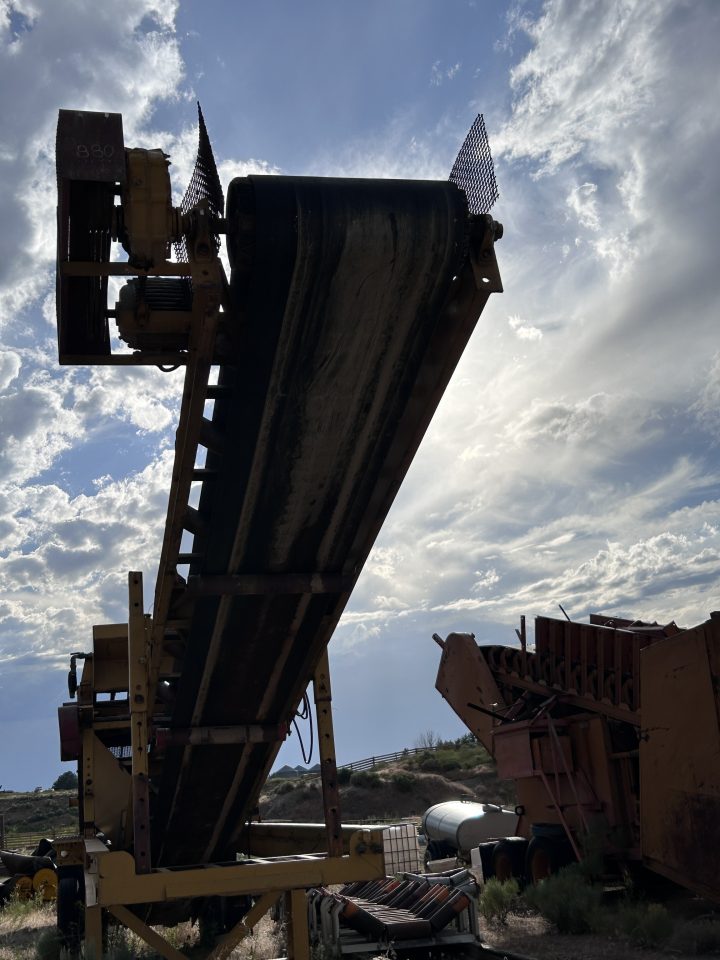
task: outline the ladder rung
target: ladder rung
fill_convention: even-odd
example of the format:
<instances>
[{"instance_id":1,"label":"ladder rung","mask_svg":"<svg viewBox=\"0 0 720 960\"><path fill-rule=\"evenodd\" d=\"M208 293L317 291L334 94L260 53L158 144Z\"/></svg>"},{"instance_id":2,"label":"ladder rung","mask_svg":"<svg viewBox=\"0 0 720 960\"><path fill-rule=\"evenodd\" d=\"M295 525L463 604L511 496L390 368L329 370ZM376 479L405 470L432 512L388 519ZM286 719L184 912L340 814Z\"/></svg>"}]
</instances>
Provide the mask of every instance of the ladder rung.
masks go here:
<instances>
[{"instance_id":1,"label":"ladder rung","mask_svg":"<svg viewBox=\"0 0 720 960\"><path fill-rule=\"evenodd\" d=\"M204 481L209 479L213 479L217 477L217 471L212 469L204 468L194 468L192 472L192 481Z\"/></svg>"},{"instance_id":2,"label":"ladder rung","mask_svg":"<svg viewBox=\"0 0 720 960\"><path fill-rule=\"evenodd\" d=\"M206 392L207 399L214 399L229 396L231 391L229 386L217 384L212 385L208 385Z\"/></svg>"}]
</instances>

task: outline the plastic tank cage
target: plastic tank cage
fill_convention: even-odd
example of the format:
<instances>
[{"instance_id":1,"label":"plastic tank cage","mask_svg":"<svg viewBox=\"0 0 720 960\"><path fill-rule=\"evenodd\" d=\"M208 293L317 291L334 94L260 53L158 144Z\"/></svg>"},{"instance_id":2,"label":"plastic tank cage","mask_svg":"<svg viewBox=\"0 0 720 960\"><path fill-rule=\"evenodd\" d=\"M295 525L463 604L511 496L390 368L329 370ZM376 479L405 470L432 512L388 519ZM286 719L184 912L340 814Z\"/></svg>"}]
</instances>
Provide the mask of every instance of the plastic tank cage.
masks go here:
<instances>
[{"instance_id":1,"label":"plastic tank cage","mask_svg":"<svg viewBox=\"0 0 720 960\"><path fill-rule=\"evenodd\" d=\"M412 822L388 827L383 830L383 842L385 863L387 871L392 874L403 872L418 872L421 868L421 858L416 829Z\"/></svg>"}]
</instances>

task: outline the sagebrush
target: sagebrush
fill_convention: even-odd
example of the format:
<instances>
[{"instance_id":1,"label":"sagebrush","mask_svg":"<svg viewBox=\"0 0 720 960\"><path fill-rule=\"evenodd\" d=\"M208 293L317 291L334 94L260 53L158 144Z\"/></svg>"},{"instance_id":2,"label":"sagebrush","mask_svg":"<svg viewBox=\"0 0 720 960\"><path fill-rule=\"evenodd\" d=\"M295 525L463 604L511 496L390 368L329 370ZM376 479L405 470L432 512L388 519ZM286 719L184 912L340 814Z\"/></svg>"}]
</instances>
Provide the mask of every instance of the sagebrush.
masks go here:
<instances>
[{"instance_id":1,"label":"sagebrush","mask_svg":"<svg viewBox=\"0 0 720 960\"><path fill-rule=\"evenodd\" d=\"M519 893L519 886L515 878L502 881L495 877L491 877L485 884L479 898L479 911L488 923L496 922L502 924L506 923L508 914L517 902Z\"/></svg>"},{"instance_id":2,"label":"sagebrush","mask_svg":"<svg viewBox=\"0 0 720 960\"><path fill-rule=\"evenodd\" d=\"M534 886L527 887L524 894L525 901L556 927L559 932L577 934L592 932L601 924L599 914L602 897L602 888L588 883L579 865L575 863L568 866Z\"/></svg>"}]
</instances>

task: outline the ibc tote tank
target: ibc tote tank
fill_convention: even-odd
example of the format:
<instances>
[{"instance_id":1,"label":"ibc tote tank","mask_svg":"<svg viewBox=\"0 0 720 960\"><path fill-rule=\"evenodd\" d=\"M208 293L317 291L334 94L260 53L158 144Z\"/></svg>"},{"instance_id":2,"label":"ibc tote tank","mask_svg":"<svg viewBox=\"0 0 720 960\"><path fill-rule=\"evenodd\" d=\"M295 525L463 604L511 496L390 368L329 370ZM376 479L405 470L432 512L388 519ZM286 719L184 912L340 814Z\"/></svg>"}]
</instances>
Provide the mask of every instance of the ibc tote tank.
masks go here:
<instances>
[{"instance_id":1,"label":"ibc tote tank","mask_svg":"<svg viewBox=\"0 0 720 960\"><path fill-rule=\"evenodd\" d=\"M459 800L439 803L428 808L423 816L421 830L430 840L447 841L457 849L466 852L485 841L514 835L517 827L518 817L513 810L491 804Z\"/></svg>"}]
</instances>

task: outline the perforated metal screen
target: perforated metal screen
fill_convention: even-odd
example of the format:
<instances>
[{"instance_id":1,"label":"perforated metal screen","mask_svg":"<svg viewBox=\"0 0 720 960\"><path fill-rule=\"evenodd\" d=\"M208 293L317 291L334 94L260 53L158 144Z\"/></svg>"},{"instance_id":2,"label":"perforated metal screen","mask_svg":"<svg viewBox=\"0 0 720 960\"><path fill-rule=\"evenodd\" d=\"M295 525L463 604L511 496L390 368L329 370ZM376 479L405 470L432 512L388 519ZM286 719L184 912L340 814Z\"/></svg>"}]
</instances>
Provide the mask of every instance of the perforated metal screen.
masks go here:
<instances>
[{"instance_id":1,"label":"perforated metal screen","mask_svg":"<svg viewBox=\"0 0 720 960\"><path fill-rule=\"evenodd\" d=\"M198 102L198 113L199 135L198 151L192 176L180 205L182 215L186 214L203 198L207 199L211 217L219 219L224 216L224 197L202 111ZM174 244L178 261L188 262L188 253L185 237ZM214 235L216 252L219 248L219 235Z\"/></svg>"},{"instance_id":2,"label":"perforated metal screen","mask_svg":"<svg viewBox=\"0 0 720 960\"><path fill-rule=\"evenodd\" d=\"M483 115L479 114L470 129L454 163L449 179L465 191L468 202L469 211L474 214L488 213L499 196L499 193Z\"/></svg>"}]
</instances>

